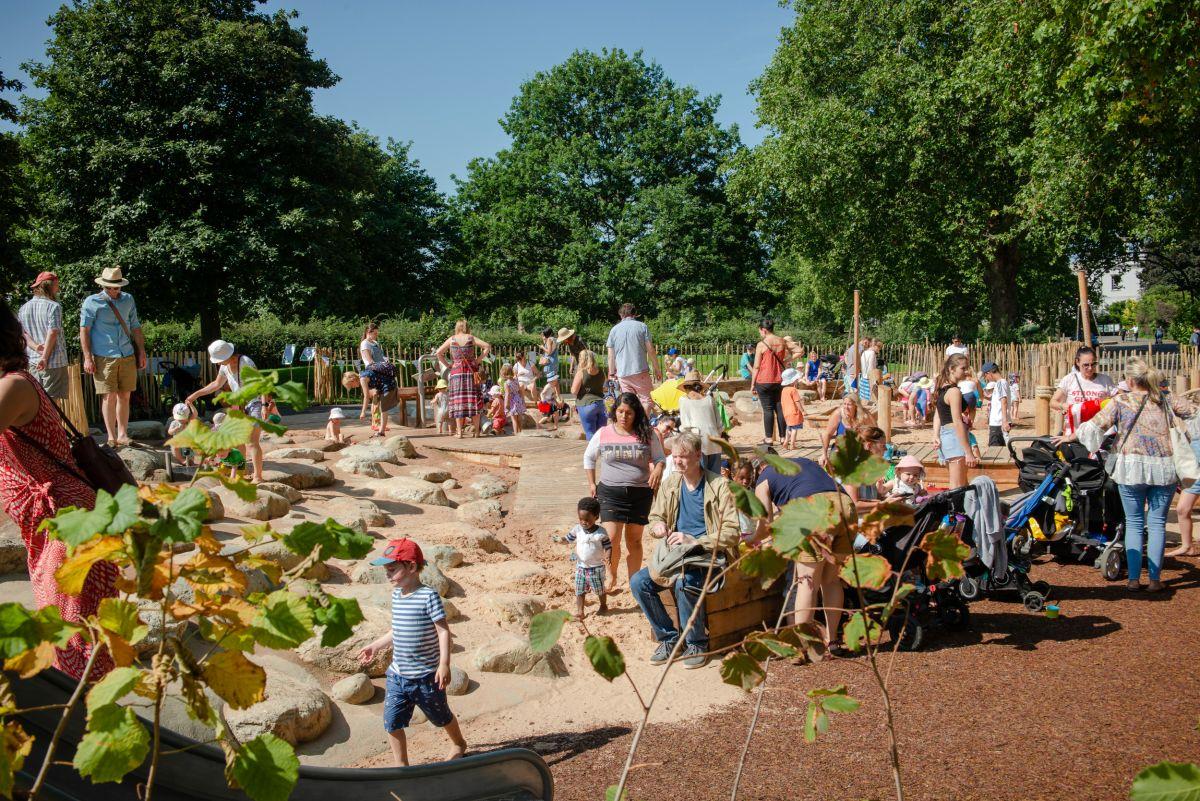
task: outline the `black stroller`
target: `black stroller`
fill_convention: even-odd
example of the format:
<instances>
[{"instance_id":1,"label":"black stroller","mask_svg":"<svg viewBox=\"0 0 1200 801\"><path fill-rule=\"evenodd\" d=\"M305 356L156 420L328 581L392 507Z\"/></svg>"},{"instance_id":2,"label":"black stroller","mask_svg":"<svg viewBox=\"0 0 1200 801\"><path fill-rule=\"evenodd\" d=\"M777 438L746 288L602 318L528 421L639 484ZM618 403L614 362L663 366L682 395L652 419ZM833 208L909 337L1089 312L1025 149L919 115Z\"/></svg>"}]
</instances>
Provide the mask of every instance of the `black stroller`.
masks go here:
<instances>
[{"instance_id":1,"label":"black stroller","mask_svg":"<svg viewBox=\"0 0 1200 801\"><path fill-rule=\"evenodd\" d=\"M912 584L916 589L905 598L902 607L893 612L885 624L893 639L899 638L898 648L904 651L914 651L921 647L928 633L934 629L961 630L970 623L968 600L959 593L957 579L930 582L926 572L926 555L918 549L925 534L944 526L951 527L969 545L971 521L963 513L964 498L975 488L968 486L928 497L915 507L914 525L889 528L867 551L884 556L895 572L884 587L878 590L862 589L862 599L869 609L874 604L887 604L891 598L897 581ZM857 607L860 603L859 592L850 589L846 594L847 608Z\"/></svg>"}]
</instances>

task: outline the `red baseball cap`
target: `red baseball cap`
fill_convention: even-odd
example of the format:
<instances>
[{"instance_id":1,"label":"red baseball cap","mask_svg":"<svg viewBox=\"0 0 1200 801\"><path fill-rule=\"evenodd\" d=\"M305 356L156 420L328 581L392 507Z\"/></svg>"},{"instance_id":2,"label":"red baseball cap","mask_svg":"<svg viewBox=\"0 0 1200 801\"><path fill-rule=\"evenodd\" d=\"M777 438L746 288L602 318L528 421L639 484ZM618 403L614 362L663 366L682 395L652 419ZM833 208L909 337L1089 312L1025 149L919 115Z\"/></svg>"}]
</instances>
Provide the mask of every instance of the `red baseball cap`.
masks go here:
<instances>
[{"instance_id":1,"label":"red baseball cap","mask_svg":"<svg viewBox=\"0 0 1200 801\"><path fill-rule=\"evenodd\" d=\"M48 271L44 271L39 273L36 279L30 286L32 288L50 280L58 281L59 279L57 275L53 272Z\"/></svg>"},{"instance_id":2,"label":"red baseball cap","mask_svg":"<svg viewBox=\"0 0 1200 801\"><path fill-rule=\"evenodd\" d=\"M415 541L405 538L390 540L384 549L381 557L371 560L370 565L386 565L398 562L414 562L420 567L425 566L425 559L419 546Z\"/></svg>"}]
</instances>

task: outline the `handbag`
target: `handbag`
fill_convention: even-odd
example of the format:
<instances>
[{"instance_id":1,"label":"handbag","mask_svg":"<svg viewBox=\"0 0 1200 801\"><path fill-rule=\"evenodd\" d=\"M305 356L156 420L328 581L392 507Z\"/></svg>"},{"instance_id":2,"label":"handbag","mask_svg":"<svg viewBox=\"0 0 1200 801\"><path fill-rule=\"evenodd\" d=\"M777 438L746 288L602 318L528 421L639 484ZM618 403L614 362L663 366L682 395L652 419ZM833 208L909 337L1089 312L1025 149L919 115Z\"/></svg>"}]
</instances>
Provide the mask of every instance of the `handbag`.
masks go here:
<instances>
[{"instance_id":1,"label":"handbag","mask_svg":"<svg viewBox=\"0 0 1200 801\"><path fill-rule=\"evenodd\" d=\"M78 479L95 490L103 490L114 495L125 485L137 486L137 481L113 447L98 444L91 436L81 434L53 401L49 401L66 430L69 449L78 469L58 458L40 443L15 426L11 429L18 438L32 446L60 468ZM40 395L45 395L44 389L34 380L33 383Z\"/></svg>"},{"instance_id":2,"label":"handbag","mask_svg":"<svg viewBox=\"0 0 1200 801\"><path fill-rule=\"evenodd\" d=\"M1168 411L1170 440L1172 448L1172 457L1177 476L1181 481L1188 480L1194 481L1200 478L1200 467L1190 438L1186 431L1178 427L1175 423L1175 417L1168 403L1163 407Z\"/></svg>"},{"instance_id":3,"label":"handbag","mask_svg":"<svg viewBox=\"0 0 1200 801\"><path fill-rule=\"evenodd\" d=\"M134 350L134 356L137 361L141 361L143 356L143 348L132 336L130 329L115 305L111 300L107 300L107 304L116 318L120 326L130 342Z\"/></svg>"},{"instance_id":4,"label":"handbag","mask_svg":"<svg viewBox=\"0 0 1200 801\"><path fill-rule=\"evenodd\" d=\"M1113 457L1121 451L1137 423L1148 399L1148 395L1143 397L1133 420L1129 428L1121 439L1119 444L1114 451L1110 451L1104 465L1104 470L1107 476L1111 476L1115 468L1115 458Z\"/></svg>"}]
</instances>

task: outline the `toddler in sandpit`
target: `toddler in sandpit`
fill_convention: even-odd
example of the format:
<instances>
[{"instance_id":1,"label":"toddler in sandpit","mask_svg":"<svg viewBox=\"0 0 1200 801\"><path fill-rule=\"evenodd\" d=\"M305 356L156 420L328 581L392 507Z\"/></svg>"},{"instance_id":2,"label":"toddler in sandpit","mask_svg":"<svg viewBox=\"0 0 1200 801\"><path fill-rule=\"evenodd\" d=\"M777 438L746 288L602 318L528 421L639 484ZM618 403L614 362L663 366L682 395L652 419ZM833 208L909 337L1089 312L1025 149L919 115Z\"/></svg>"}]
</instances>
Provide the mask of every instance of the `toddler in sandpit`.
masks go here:
<instances>
[{"instance_id":1,"label":"toddler in sandpit","mask_svg":"<svg viewBox=\"0 0 1200 801\"><path fill-rule=\"evenodd\" d=\"M339 407L334 407L330 412L325 432L325 440L341 443L345 443L349 441L349 437L342 434L341 429L342 421L345 417L344 411Z\"/></svg>"},{"instance_id":2,"label":"toddler in sandpit","mask_svg":"<svg viewBox=\"0 0 1200 801\"><path fill-rule=\"evenodd\" d=\"M410 539L393 539L384 548L382 557L372 560L371 564L385 567L387 577L393 588L391 598L391 631L368 644L358 654L360 662L367 666L387 645L392 645L392 661L387 670L384 710L384 727L389 736L389 744L398 767L409 765L405 729L410 725L414 708L419 707L432 725L444 729L454 748L447 758L456 759L465 755L466 745L457 719L448 706L446 688L450 681L451 635L442 602L437 593L420 583L420 573L426 562L420 547Z\"/></svg>"},{"instance_id":3,"label":"toddler in sandpit","mask_svg":"<svg viewBox=\"0 0 1200 801\"><path fill-rule=\"evenodd\" d=\"M585 615L585 599L589 590L594 591L599 600L599 613L607 612L606 597L604 589L604 576L611 554L611 541L604 527L599 525L600 507L598 500L590 496L580 499L577 505L578 524L572 528L564 538L567 543L574 543L576 606L577 618L582 619Z\"/></svg>"}]
</instances>

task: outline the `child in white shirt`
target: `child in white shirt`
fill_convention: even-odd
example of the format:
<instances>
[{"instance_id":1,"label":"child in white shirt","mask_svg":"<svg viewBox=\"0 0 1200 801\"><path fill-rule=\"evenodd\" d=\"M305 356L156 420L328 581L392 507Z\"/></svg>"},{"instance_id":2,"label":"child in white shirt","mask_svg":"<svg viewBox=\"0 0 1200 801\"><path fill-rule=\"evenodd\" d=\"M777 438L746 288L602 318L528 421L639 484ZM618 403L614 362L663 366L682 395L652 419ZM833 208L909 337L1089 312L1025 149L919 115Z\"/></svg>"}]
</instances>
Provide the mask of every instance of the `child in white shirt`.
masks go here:
<instances>
[{"instance_id":1,"label":"child in white shirt","mask_svg":"<svg viewBox=\"0 0 1200 801\"><path fill-rule=\"evenodd\" d=\"M578 502L577 509L579 523L569 531L565 538L567 542L574 543L575 551L573 558L576 562L575 575L576 603L576 613L579 620L584 618L585 597L589 589L595 592L599 600L598 614L607 612L604 578L612 548L611 541L606 530L597 523L600 513L600 504L594 497L584 497Z\"/></svg>"},{"instance_id":2,"label":"child in white shirt","mask_svg":"<svg viewBox=\"0 0 1200 801\"><path fill-rule=\"evenodd\" d=\"M174 405L172 411L172 420L169 424L167 430L168 437L173 437L187 427L191 419L196 418L196 412L189 404L180 402ZM172 455L180 465L193 466L194 455L190 448L172 447Z\"/></svg>"}]
</instances>

